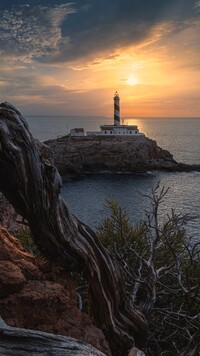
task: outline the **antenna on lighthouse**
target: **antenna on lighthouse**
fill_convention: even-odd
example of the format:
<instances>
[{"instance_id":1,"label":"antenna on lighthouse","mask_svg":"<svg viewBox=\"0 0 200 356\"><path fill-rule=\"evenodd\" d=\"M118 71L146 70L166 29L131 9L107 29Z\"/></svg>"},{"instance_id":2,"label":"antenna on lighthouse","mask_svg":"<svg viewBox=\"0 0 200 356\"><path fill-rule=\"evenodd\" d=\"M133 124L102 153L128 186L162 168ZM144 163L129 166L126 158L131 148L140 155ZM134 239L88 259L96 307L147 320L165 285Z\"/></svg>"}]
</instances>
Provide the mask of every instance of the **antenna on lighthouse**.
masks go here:
<instances>
[{"instance_id":1,"label":"antenna on lighthouse","mask_svg":"<svg viewBox=\"0 0 200 356\"><path fill-rule=\"evenodd\" d=\"M116 126L120 126L120 102L119 104L120 98L118 92L116 91L114 95L114 99L113 97L114 103L114 125Z\"/></svg>"}]
</instances>

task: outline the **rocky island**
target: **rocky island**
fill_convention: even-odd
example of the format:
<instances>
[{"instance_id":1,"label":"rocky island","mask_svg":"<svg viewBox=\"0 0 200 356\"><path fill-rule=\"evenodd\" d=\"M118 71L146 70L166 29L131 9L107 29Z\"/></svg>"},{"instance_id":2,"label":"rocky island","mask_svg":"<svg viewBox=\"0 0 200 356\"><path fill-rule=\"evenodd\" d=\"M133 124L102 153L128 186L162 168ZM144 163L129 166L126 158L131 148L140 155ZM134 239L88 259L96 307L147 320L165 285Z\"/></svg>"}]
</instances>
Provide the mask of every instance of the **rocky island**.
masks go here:
<instances>
[{"instance_id":1,"label":"rocky island","mask_svg":"<svg viewBox=\"0 0 200 356\"><path fill-rule=\"evenodd\" d=\"M159 147L155 141L144 136L125 137L121 136L112 136L107 137L103 136L92 136L76 137L67 136L45 142L53 151L54 161L64 181L70 178L74 178L83 177L86 173L116 172L143 173L150 170L184 171L200 170L200 165L189 165L176 162L170 152Z\"/></svg>"},{"instance_id":2,"label":"rocky island","mask_svg":"<svg viewBox=\"0 0 200 356\"><path fill-rule=\"evenodd\" d=\"M69 135L52 140L47 141L46 144L53 150L54 162L61 176L64 181L70 178L79 178L88 173L97 173L108 172L115 173L119 172L130 173L143 173L149 170L187 171L195 170L200 171L200 165L189 165L176 162L170 152L159 147L155 141L145 136L144 133L141 133L136 125L124 125L123 120L120 119L120 98L117 91L114 96L114 120L113 125L100 125L100 131L89 132L85 133L83 128L75 128L71 130ZM46 147L47 157L52 155ZM44 155L45 149L41 147Z\"/></svg>"}]
</instances>

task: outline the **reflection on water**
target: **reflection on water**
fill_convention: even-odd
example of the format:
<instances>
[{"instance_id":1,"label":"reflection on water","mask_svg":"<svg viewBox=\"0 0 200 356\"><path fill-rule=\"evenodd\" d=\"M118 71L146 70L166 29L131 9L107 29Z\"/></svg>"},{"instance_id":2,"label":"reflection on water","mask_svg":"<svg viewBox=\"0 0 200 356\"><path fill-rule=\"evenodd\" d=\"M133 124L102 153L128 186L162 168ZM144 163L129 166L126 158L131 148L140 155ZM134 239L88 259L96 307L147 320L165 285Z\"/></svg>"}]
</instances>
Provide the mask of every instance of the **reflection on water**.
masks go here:
<instances>
[{"instance_id":1,"label":"reflection on water","mask_svg":"<svg viewBox=\"0 0 200 356\"><path fill-rule=\"evenodd\" d=\"M159 146L170 151L178 162L200 164L200 118L161 118L163 119L155 118L136 118L134 119L128 119L124 120L130 124L134 123L139 126L140 131L145 133L146 136L154 140L156 140Z\"/></svg>"}]
</instances>

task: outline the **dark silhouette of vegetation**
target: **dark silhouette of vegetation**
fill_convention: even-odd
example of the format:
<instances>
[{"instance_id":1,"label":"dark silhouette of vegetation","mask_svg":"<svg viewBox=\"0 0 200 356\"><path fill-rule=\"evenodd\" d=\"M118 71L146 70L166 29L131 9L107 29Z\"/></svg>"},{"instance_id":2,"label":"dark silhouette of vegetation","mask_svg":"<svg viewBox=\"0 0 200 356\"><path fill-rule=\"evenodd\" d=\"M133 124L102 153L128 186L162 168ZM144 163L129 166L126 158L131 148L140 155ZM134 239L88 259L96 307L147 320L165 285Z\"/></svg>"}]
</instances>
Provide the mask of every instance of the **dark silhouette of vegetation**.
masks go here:
<instances>
[{"instance_id":1,"label":"dark silhouette of vegetation","mask_svg":"<svg viewBox=\"0 0 200 356\"><path fill-rule=\"evenodd\" d=\"M146 350L147 355L163 355L167 356L184 355L199 355L200 345L200 265L200 242L195 242L189 239L184 228L190 217L185 215L176 214L173 209L170 215L167 215L165 221L160 217L159 209L168 190L157 186L150 196L146 196L150 201L152 210L146 213L146 219L136 226L131 225L128 215L115 200L108 200L106 205L110 215L99 225L98 235L102 243L112 254L122 266L126 282L126 290L132 304L145 315L149 326L149 335Z\"/></svg>"}]
</instances>

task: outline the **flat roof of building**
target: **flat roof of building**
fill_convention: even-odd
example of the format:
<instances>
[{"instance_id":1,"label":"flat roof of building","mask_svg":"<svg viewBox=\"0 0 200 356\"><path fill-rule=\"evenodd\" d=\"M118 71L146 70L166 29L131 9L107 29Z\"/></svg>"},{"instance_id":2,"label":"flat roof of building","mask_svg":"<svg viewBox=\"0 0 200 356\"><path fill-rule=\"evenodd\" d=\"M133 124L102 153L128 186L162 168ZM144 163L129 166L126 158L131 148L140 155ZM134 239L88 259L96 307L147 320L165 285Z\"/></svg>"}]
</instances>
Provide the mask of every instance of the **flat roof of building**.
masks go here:
<instances>
[{"instance_id":1,"label":"flat roof of building","mask_svg":"<svg viewBox=\"0 0 200 356\"><path fill-rule=\"evenodd\" d=\"M82 128L75 128L71 129L77 132L84 132L84 129Z\"/></svg>"},{"instance_id":2,"label":"flat roof of building","mask_svg":"<svg viewBox=\"0 0 200 356\"><path fill-rule=\"evenodd\" d=\"M115 128L116 130L116 128L127 129L131 130L131 129L135 130L139 128L135 125L101 125L100 127L104 129L111 129Z\"/></svg>"}]
</instances>

